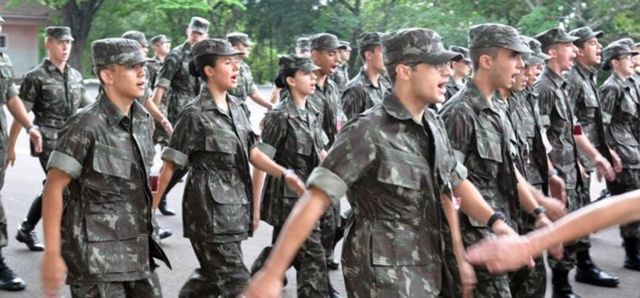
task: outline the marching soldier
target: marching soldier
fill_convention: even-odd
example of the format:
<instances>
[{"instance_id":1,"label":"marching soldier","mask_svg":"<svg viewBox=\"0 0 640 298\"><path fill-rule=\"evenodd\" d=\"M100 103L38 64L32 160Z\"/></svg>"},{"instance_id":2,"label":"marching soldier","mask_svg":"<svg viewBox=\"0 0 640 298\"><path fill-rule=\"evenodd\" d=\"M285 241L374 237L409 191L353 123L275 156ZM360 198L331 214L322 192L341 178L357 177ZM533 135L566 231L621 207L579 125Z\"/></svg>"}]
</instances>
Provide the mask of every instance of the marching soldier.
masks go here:
<instances>
[{"instance_id":1,"label":"marching soldier","mask_svg":"<svg viewBox=\"0 0 640 298\"><path fill-rule=\"evenodd\" d=\"M459 61L452 61L451 66L453 73L448 82L446 87L447 91L445 94L445 102L452 97L460 90L464 87L466 79L470 74L472 69L471 65L471 61L469 57L469 52L467 48L458 46L450 46L449 49L451 51L457 52L463 55L463 59Z\"/></svg>"}]
</instances>

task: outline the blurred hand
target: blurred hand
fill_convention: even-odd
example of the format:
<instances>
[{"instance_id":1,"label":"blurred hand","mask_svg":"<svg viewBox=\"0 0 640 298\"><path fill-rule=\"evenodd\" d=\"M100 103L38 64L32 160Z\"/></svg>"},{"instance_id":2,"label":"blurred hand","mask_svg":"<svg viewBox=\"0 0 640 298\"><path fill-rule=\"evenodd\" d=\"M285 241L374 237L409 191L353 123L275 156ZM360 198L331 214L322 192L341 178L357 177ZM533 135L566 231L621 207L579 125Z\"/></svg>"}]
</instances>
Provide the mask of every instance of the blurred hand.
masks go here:
<instances>
[{"instance_id":1,"label":"blurred hand","mask_svg":"<svg viewBox=\"0 0 640 298\"><path fill-rule=\"evenodd\" d=\"M61 288L65 281L67 270L66 265L61 255L46 252L43 259L42 266L42 284L45 296L46 297L59 297L58 294L60 288Z\"/></svg>"},{"instance_id":2,"label":"blurred hand","mask_svg":"<svg viewBox=\"0 0 640 298\"><path fill-rule=\"evenodd\" d=\"M284 176L285 182L290 189L294 191L300 196L304 193L306 189L304 184L297 175L293 174L288 174Z\"/></svg>"},{"instance_id":3,"label":"blurred hand","mask_svg":"<svg viewBox=\"0 0 640 298\"><path fill-rule=\"evenodd\" d=\"M39 129L35 128L30 129L29 132L30 139L33 144L34 152L37 153L41 153L43 149L42 144L42 136L39 130Z\"/></svg>"},{"instance_id":4,"label":"blurred hand","mask_svg":"<svg viewBox=\"0 0 640 298\"><path fill-rule=\"evenodd\" d=\"M8 145L6 151L6 165L14 166L16 158L16 154L14 146L10 145Z\"/></svg>"},{"instance_id":5,"label":"blurred hand","mask_svg":"<svg viewBox=\"0 0 640 298\"><path fill-rule=\"evenodd\" d=\"M246 298L277 298L281 297L283 285L282 284L282 277L279 277L272 274L267 274L261 270L256 273L251 281L248 286L239 297Z\"/></svg>"},{"instance_id":6,"label":"blurred hand","mask_svg":"<svg viewBox=\"0 0 640 298\"><path fill-rule=\"evenodd\" d=\"M565 184L563 179L557 175L553 175L549 177L549 186L552 197L557 199L559 200L565 205L567 204L567 200L566 193Z\"/></svg>"},{"instance_id":7,"label":"blurred hand","mask_svg":"<svg viewBox=\"0 0 640 298\"><path fill-rule=\"evenodd\" d=\"M479 266L484 266L492 273L501 273L518 269L524 266L531 266L532 260L532 254L529 252L530 244L528 240L525 236L511 235L509 236L502 236L491 239L485 239L473 245L467 249L466 259L471 264Z\"/></svg>"}]
</instances>

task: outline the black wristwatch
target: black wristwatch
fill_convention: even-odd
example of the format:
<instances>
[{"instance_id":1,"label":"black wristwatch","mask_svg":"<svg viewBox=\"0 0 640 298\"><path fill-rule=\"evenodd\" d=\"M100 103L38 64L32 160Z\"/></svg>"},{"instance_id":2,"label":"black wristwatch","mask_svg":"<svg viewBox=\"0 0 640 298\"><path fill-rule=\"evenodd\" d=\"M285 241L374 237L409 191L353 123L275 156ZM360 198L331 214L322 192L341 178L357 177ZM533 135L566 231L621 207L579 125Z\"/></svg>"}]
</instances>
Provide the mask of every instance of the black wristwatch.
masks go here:
<instances>
[{"instance_id":1,"label":"black wristwatch","mask_svg":"<svg viewBox=\"0 0 640 298\"><path fill-rule=\"evenodd\" d=\"M501 220L505 221L506 218L503 212L497 211L490 217L487 223L487 227L490 229L492 229L492 227L495 223L496 221Z\"/></svg>"},{"instance_id":2,"label":"black wristwatch","mask_svg":"<svg viewBox=\"0 0 640 298\"><path fill-rule=\"evenodd\" d=\"M546 212L546 209L544 207L540 206L537 207L533 209L535 210L532 211L532 215L535 217L537 217L541 214Z\"/></svg>"}]
</instances>

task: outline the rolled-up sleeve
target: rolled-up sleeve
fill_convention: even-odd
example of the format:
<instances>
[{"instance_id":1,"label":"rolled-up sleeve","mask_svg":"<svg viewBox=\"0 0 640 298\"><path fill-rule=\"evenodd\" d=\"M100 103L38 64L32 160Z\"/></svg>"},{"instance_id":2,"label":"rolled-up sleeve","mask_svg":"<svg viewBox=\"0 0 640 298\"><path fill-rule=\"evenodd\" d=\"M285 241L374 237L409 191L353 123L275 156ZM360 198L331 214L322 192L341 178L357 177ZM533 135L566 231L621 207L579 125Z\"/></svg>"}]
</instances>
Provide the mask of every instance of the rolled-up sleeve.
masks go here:
<instances>
[{"instance_id":1,"label":"rolled-up sleeve","mask_svg":"<svg viewBox=\"0 0 640 298\"><path fill-rule=\"evenodd\" d=\"M178 167L183 168L187 165L188 161L188 155L176 149L169 147L165 147L163 150L161 157L163 161L168 161L173 163L177 165Z\"/></svg>"},{"instance_id":2,"label":"rolled-up sleeve","mask_svg":"<svg viewBox=\"0 0 640 298\"><path fill-rule=\"evenodd\" d=\"M47 166L47 170L54 168L64 172L74 179L80 177L85 159L86 159L91 147L95 142L93 136L85 130L86 128L82 117L71 117L59 132L59 136L55 148L50 157Z\"/></svg>"},{"instance_id":3,"label":"rolled-up sleeve","mask_svg":"<svg viewBox=\"0 0 640 298\"><path fill-rule=\"evenodd\" d=\"M180 114L169 142L168 146L164 148L161 156L162 160L171 162L183 169L188 164L189 156L192 152L193 146L196 142L195 138L201 138L203 135L201 127L196 123L199 123L198 110L194 108L193 109L183 110Z\"/></svg>"},{"instance_id":4,"label":"rolled-up sleeve","mask_svg":"<svg viewBox=\"0 0 640 298\"><path fill-rule=\"evenodd\" d=\"M77 160L73 157L67 154L57 151L53 151L50 156L47 165L47 169L55 168L69 175L72 179L76 179L80 177L82 170L82 164Z\"/></svg>"},{"instance_id":5,"label":"rolled-up sleeve","mask_svg":"<svg viewBox=\"0 0 640 298\"><path fill-rule=\"evenodd\" d=\"M179 65L177 55L174 53L170 53L166 58L163 64L158 73L154 87L162 87L168 90L171 84L171 81L181 65Z\"/></svg>"},{"instance_id":6,"label":"rolled-up sleeve","mask_svg":"<svg viewBox=\"0 0 640 298\"><path fill-rule=\"evenodd\" d=\"M321 167L317 167L312 172L307 180L307 187L314 187L318 189L324 193L329 197L333 204L337 204L339 202L340 198L344 196L348 188L345 182L339 176L332 172L328 169Z\"/></svg>"}]
</instances>

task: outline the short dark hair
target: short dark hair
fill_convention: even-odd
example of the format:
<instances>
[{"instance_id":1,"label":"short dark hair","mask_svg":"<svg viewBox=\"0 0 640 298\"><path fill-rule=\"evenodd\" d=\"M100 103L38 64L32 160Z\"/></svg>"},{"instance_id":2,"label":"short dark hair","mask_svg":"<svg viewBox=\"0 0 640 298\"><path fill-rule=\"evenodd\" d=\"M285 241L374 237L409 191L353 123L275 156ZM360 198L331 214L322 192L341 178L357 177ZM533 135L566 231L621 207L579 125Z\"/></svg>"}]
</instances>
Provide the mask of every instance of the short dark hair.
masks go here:
<instances>
[{"instance_id":1,"label":"short dark hair","mask_svg":"<svg viewBox=\"0 0 640 298\"><path fill-rule=\"evenodd\" d=\"M281 81L280 83L281 83L285 86L283 87L289 89L289 86L286 80L289 77L295 77L295 73L299 70L295 68L284 68L282 69L281 69L278 76Z\"/></svg>"},{"instance_id":2,"label":"short dark hair","mask_svg":"<svg viewBox=\"0 0 640 298\"><path fill-rule=\"evenodd\" d=\"M469 51L469 55L473 65L473 69L479 69L479 60L482 55L487 55L493 58L497 57L498 52L496 47L485 47L481 48L471 48Z\"/></svg>"},{"instance_id":3,"label":"short dark hair","mask_svg":"<svg viewBox=\"0 0 640 298\"><path fill-rule=\"evenodd\" d=\"M376 47L380 47L380 45L369 45L359 48L358 53L360 57L363 62L365 61L365 54L367 51L374 52Z\"/></svg>"},{"instance_id":4,"label":"short dark hair","mask_svg":"<svg viewBox=\"0 0 640 298\"><path fill-rule=\"evenodd\" d=\"M215 67L216 62L221 56L213 54L204 54L206 55L201 55L195 58L189 65L189 72L192 76L201 78L206 80L206 75L204 72L204 67L208 66Z\"/></svg>"},{"instance_id":5,"label":"short dark hair","mask_svg":"<svg viewBox=\"0 0 640 298\"><path fill-rule=\"evenodd\" d=\"M386 70L392 85L395 83L396 79L396 74L395 69L397 65L402 64L408 65L413 70L411 71L415 71L417 63L411 63L410 61L404 60L400 60L400 61L385 65Z\"/></svg>"}]
</instances>

